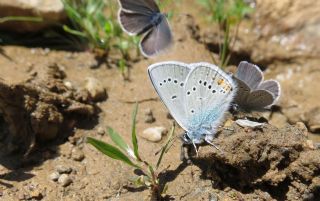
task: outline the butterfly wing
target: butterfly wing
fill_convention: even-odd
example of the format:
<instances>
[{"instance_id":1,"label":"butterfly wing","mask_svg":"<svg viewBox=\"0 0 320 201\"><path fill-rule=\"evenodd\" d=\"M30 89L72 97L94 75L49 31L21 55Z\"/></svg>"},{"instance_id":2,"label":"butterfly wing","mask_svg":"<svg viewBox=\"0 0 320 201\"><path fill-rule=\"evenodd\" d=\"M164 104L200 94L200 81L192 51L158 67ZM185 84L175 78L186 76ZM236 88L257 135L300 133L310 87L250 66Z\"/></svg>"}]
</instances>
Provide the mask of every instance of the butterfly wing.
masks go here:
<instances>
[{"instance_id":1,"label":"butterfly wing","mask_svg":"<svg viewBox=\"0 0 320 201\"><path fill-rule=\"evenodd\" d=\"M151 21L149 16L144 14L127 12L121 9L120 9L118 17L118 19L123 30L127 32L130 35L138 35L143 33L152 27Z\"/></svg>"},{"instance_id":2,"label":"butterfly wing","mask_svg":"<svg viewBox=\"0 0 320 201\"><path fill-rule=\"evenodd\" d=\"M188 124L188 130L195 131L189 137L196 143L209 136L213 137L215 130L222 119L225 113L228 109L236 91L236 87L231 77L221 70L216 66L206 63L195 63L186 80L185 92L186 112ZM211 131L205 134L208 136L203 136L203 132L208 131L207 128Z\"/></svg>"},{"instance_id":3,"label":"butterfly wing","mask_svg":"<svg viewBox=\"0 0 320 201\"><path fill-rule=\"evenodd\" d=\"M250 93L250 95L248 96L245 108L255 109L257 110L261 109L260 110L272 104L273 104L274 100L275 100L273 94L268 91L261 89L263 90L256 90Z\"/></svg>"},{"instance_id":4,"label":"butterfly wing","mask_svg":"<svg viewBox=\"0 0 320 201\"><path fill-rule=\"evenodd\" d=\"M246 104L248 96L249 96L250 92L251 91L249 86L246 83L239 79L234 76L233 75L233 79L236 81L237 85L237 92L234 99L234 103L235 103L241 107L242 107Z\"/></svg>"},{"instance_id":5,"label":"butterfly wing","mask_svg":"<svg viewBox=\"0 0 320 201\"><path fill-rule=\"evenodd\" d=\"M145 56L152 56L168 48L172 42L172 34L170 30L169 24L165 16L163 15L160 23L156 26L151 29L142 39L140 43L140 47L141 51L144 55Z\"/></svg>"},{"instance_id":6,"label":"butterfly wing","mask_svg":"<svg viewBox=\"0 0 320 201\"><path fill-rule=\"evenodd\" d=\"M128 12L142 14L146 14L150 16L157 12L160 12L159 8L154 0L119 0L120 4L122 9Z\"/></svg>"},{"instance_id":7,"label":"butterfly wing","mask_svg":"<svg viewBox=\"0 0 320 201\"><path fill-rule=\"evenodd\" d=\"M241 61L239 65L236 72L235 77L247 84L252 90L256 89L262 81L263 79L263 74L259 67L253 64L249 63L245 61Z\"/></svg>"},{"instance_id":8,"label":"butterfly wing","mask_svg":"<svg viewBox=\"0 0 320 201\"><path fill-rule=\"evenodd\" d=\"M273 95L274 99L274 103L280 96L281 92L280 83L278 81L274 80L268 80L263 82L259 85L258 89L265 90L269 92Z\"/></svg>"},{"instance_id":9,"label":"butterfly wing","mask_svg":"<svg viewBox=\"0 0 320 201\"><path fill-rule=\"evenodd\" d=\"M157 63L152 65L148 67L148 73L151 81L156 91L160 97L162 101L168 109L170 113L181 127L186 130L186 117L184 105L183 91L184 91L185 80L190 70L190 65L178 62L163 62Z\"/></svg>"}]
</instances>

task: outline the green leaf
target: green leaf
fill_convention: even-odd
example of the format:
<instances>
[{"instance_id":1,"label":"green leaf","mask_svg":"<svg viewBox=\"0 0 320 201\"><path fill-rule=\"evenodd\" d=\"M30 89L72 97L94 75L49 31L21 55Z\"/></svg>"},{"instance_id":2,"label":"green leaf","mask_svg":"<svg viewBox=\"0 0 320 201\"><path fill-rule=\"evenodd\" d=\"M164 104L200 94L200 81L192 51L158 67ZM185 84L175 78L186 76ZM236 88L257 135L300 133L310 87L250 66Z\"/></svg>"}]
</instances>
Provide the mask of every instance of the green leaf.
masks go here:
<instances>
[{"instance_id":1,"label":"green leaf","mask_svg":"<svg viewBox=\"0 0 320 201\"><path fill-rule=\"evenodd\" d=\"M174 124L167 139L167 141L163 147L162 146L161 152L156 165L156 169L158 169L161 163L162 159L164 155L168 150L170 146L169 146L173 139L173 135L175 130L175 126Z\"/></svg>"},{"instance_id":2,"label":"green leaf","mask_svg":"<svg viewBox=\"0 0 320 201\"><path fill-rule=\"evenodd\" d=\"M138 148L138 143L136 135L136 118L138 109L138 105L136 102L132 115L132 141L134 153L137 159L141 161L141 159L139 155Z\"/></svg>"},{"instance_id":3,"label":"green leaf","mask_svg":"<svg viewBox=\"0 0 320 201\"><path fill-rule=\"evenodd\" d=\"M89 137L87 137L87 142L92 145L101 152L106 155L113 159L122 161L131 166L137 168L141 169L138 165L134 164L130 159L117 148L111 145L99 140Z\"/></svg>"},{"instance_id":4,"label":"green leaf","mask_svg":"<svg viewBox=\"0 0 320 201\"><path fill-rule=\"evenodd\" d=\"M115 131L110 127L107 128L108 132L108 133L114 143L121 149L126 152L131 156L133 156L135 155L132 155L132 151L128 144L126 143L125 142L121 136Z\"/></svg>"},{"instance_id":5,"label":"green leaf","mask_svg":"<svg viewBox=\"0 0 320 201\"><path fill-rule=\"evenodd\" d=\"M104 29L105 33L109 35L113 33L113 30L114 28L111 20L107 20L104 25Z\"/></svg>"}]
</instances>

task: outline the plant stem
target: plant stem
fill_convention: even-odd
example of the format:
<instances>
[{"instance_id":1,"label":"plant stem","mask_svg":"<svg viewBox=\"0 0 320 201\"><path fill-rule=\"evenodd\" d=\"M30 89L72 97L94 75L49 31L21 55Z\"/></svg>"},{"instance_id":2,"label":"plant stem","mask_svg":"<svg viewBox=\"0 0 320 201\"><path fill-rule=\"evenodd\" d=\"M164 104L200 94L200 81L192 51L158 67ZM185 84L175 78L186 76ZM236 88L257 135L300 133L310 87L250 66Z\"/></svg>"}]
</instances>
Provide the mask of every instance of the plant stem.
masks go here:
<instances>
[{"instance_id":1,"label":"plant stem","mask_svg":"<svg viewBox=\"0 0 320 201\"><path fill-rule=\"evenodd\" d=\"M236 42L239 30L240 24L241 24L241 20L240 20L236 27L236 29L232 39L231 38L232 42L232 43L229 49L229 50L233 50L234 47ZM225 63L228 64L229 61L231 57L232 52L231 51L228 55Z\"/></svg>"},{"instance_id":2,"label":"plant stem","mask_svg":"<svg viewBox=\"0 0 320 201\"><path fill-rule=\"evenodd\" d=\"M221 68L224 68L226 64L225 62L226 56L228 52L229 48L229 40L230 28L230 24L227 19L226 26L226 28L224 36L224 40L222 52L221 57Z\"/></svg>"}]
</instances>

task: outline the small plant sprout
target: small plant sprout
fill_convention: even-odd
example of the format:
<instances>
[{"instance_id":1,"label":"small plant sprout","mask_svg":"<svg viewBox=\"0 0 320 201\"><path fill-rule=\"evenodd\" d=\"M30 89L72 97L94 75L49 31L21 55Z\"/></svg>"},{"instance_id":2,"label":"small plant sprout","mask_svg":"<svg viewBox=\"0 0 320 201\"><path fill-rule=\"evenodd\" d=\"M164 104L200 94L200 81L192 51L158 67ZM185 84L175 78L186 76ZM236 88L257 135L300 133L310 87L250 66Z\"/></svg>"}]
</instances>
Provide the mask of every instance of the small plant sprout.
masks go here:
<instances>
[{"instance_id":1,"label":"small plant sprout","mask_svg":"<svg viewBox=\"0 0 320 201\"><path fill-rule=\"evenodd\" d=\"M123 32L117 20L117 2L101 0L62 0L65 10L70 22L68 25L63 25L64 31L74 36L78 44L81 44L81 49L89 49L96 53L96 55L100 61L102 57L106 62L107 58L112 58L113 55L121 54L121 59L117 55L115 60L123 76L127 70L128 63L126 62L131 59L130 57L130 50L138 49L138 45L136 37L129 36ZM140 56L136 53L136 57Z\"/></svg>"},{"instance_id":2,"label":"small plant sprout","mask_svg":"<svg viewBox=\"0 0 320 201\"><path fill-rule=\"evenodd\" d=\"M197 0L207 11L211 13L210 20L218 24L219 28L218 34L219 40L218 38L219 48L219 57L220 63L216 62L213 56L214 63L218 65L222 68L228 65L231 56L230 52L233 48L235 44L238 33L239 27L243 18L253 10L244 0ZM234 33L230 32L234 31Z\"/></svg>"},{"instance_id":3,"label":"small plant sprout","mask_svg":"<svg viewBox=\"0 0 320 201\"><path fill-rule=\"evenodd\" d=\"M159 168L162 161L163 157L169 150L173 142L173 136L175 127L173 126L169 134L168 138L166 142L159 152L160 153L157 161L155 165L153 165L147 161L143 160L141 156L140 157L138 142L136 134L136 119L138 108L137 103L133 111L132 118L131 139L132 137L132 148L128 145L118 133L111 128L108 128L108 132L111 139L116 146L112 145L96 139L88 137L86 141L104 154L113 159L121 161L126 164L141 171L143 174L137 177L132 180L133 184L137 186L137 187L142 186L149 188L151 191L151 200L161 200L161 195L165 193L167 186L165 185L161 185L159 181L159 175L162 171Z\"/></svg>"}]
</instances>

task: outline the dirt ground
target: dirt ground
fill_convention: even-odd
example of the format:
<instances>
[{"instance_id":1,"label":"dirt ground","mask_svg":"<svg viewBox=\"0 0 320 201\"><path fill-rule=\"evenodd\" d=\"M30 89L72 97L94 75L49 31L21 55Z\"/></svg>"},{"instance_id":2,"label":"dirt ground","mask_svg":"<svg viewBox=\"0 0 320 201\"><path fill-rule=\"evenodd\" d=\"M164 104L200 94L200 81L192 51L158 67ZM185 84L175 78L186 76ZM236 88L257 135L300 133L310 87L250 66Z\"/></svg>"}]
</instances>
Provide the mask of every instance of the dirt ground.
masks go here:
<instances>
[{"instance_id":1,"label":"dirt ground","mask_svg":"<svg viewBox=\"0 0 320 201\"><path fill-rule=\"evenodd\" d=\"M175 37L175 44L166 54L132 63L130 70L130 80L124 80L118 69L108 67L104 64L97 68L91 68L96 62L93 54L89 52L75 52L38 48L30 48L19 46L1 46L0 63L0 101L1 113L4 118L0 120L2 153L19 149L26 151L33 150L27 158L10 154L1 154L0 173L0 200L151 200L148 188L134 188L128 179L134 176L133 169L117 161L109 159L84 142L84 138L89 136L110 142L108 135L102 131L109 125L119 132L130 143L131 115L135 101L139 102L137 129L139 133L148 127L163 126L170 130L173 120L167 117L168 112L157 96L147 75L147 67L155 62L173 60L189 63L203 61L212 63L211 54L215 53L217 29L207 21L201 7L192 0L186 0L176 4L176 14L170 23ZM200 147L199 157L192 158L192 164L185 164L180 161L180 147L181 143L178 139L164 158L162 168L168 168L159 178L169 186L164 200L320 200L320 194L320 115L316 112L320 107L320 66L320 47L314 44L320 39L320 14L315 14L313 1L290 3L286 1L279 2L271 0L267 2L257 1L256 13L247 19L241 24L238 41L234 49L231 65L226 70L233 71L235 66L242 60L250 61L260 66L265 72L265 77L275 79L281 83L282 94L275 112L266 112L246 115L261 116L270 123L263 128L255 130L237 126L233 121L235 117L229 114L225 126L232 129L221 129L214 142L224 151L220 152L209 146ZM97 78L107 90L107 97L100 100L93 100L83 91L86 81L90 77ZM147 161L155 162L154 154L161 148L165 140L155 144L139 137L140 152ZM61 167L67 168L72 183L64 187L50 178L51 174ZM145 112L151 108L156 121L150 124L145 122ZM182 128L177 128L176 135L183 133ZM28 128L34 131L34 136L29 136ZM291 13L295 13L303 19L298 18ZM40 119L50 120L44 122Z\"/></svg>"}]
</instances>

